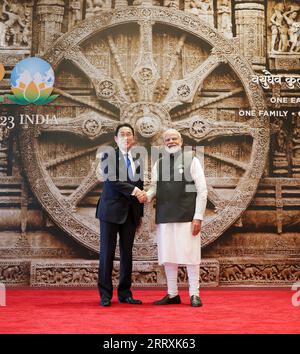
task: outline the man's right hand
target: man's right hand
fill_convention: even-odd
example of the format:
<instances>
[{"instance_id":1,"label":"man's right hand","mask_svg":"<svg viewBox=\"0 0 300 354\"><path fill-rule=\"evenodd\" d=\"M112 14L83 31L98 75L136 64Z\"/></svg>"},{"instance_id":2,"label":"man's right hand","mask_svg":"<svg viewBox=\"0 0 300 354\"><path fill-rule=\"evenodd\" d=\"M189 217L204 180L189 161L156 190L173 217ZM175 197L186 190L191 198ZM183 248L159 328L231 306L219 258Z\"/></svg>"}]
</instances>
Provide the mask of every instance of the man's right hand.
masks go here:
<instances>
[{"instance_id":1,"label":"man's right hand","mask_svg":"<svg viewBox=\"0 0 300 354\"><path fill-rule=\"evenodd\" d=\"M147 202L147 198L146 191L142 190L139 190L135 195L139 201L141 203L145 203Z\"/></svg>"}]
</instances>

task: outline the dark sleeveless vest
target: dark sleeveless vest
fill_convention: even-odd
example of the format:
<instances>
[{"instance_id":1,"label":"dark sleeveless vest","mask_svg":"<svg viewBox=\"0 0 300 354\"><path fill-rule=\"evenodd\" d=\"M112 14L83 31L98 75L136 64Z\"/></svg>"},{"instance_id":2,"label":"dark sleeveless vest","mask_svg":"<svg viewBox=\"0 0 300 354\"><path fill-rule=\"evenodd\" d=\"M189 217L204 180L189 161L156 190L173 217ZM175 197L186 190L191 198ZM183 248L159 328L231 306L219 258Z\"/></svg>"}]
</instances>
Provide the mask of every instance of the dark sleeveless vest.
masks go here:
<instances>
[{"instance_id":1,"label":"dark sleeveless vest","mask_svg":"<svg viewBox=\"0 0 300 354\"><path fill-rule=\"evenodd\" d=\"M158 160L157 165L158 170L157 173L158 178L157 182L156 203L156 223L189 222L193 220L197 195L194 182L191 176L190 171L193 155L192 151L183 153L181 150L175 154L169 154L165 151L162 157ZM170 178L165 179L168 174Z\"/></svg>"}]
</instances>

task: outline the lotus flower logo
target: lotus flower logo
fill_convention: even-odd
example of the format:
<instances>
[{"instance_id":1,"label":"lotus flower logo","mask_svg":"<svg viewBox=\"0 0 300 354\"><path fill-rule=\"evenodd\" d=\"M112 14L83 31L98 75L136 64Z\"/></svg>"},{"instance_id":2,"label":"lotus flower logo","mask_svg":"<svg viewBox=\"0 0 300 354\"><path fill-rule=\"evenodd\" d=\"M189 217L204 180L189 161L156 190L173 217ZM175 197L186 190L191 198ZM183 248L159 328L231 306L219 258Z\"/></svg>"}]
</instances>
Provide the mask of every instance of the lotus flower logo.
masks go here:
<instances>
[{"instance_id":1,"label":"lotus flower logo","mask_svg":"<svg viewBox=\"0 0 300 354\"><path fill-rule=\"evenodd\" d=\"M11 80L11 87L12 95L6 95L7 98L14 103L21 105L26 105L30 104L41 105L46 104L53 101L59 95L51 95L54 84L54 72L50 65L44 60L34 57L30 57L19 62L12 71Z\"/></svg>"}]
</instances>

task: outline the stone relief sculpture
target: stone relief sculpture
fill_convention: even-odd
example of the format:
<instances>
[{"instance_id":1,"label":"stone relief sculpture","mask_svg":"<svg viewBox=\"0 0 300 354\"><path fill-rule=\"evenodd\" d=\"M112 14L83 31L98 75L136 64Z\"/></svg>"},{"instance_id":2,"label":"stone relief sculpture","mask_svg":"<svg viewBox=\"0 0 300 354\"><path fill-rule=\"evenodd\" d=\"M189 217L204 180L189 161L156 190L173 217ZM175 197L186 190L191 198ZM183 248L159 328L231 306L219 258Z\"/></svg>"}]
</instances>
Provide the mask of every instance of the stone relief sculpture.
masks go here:
<instances>
[{"instance_id":1,"label":"stone relief sculpture","mask_svg":"<svg viewBox=\"0 0 300 354\"><path fill-rule=\"evenodd\" d=\"M221 36L195 16L182 11L170 10L163 7L152 9L145 9L139 6L112 12L111 24L123 22L135 24L135 36L129 31L126 42L123 36L104 32L101 26L106 26L105 13L96 18L83 22L84 27L71 31L70 47L53 47L46 57L55 69L63 57L84 72L94 86L91 115L81 114L71 119L65 119L60 109L61 120L58 126L44 125L39 132L52 132L66 131L83 137L93 144L95 139L112 131L119 121L129 122L134 125L146 144L151 144L164 126L175 126L189 139L193 139L196 143L208 140L214 141L220 135L232 136L236 135L251 136L256 143L252 144L255 149L251 164L247 165L233 157L217 154L213 148L207 154L212 163L216 160L221 162L223 172L227 163L241 170L253 169L255 175L260 174L264 164L264 149L268 148L268 122L257 121L255 132L251 127L241 122L233 121L232 112L226 121L221 116L216 125L214 119L203 119L197 109L198 105L197 98L201 89L201 84L218 66L221 70L225 58L219 53L237 50L228 43L221 42ZM96 224L82 216L79 204L99 182L92 169L89 173L90 164L86 162L86 173L78 172L78 177L82 177L77 188L59 203L55 203L52 193L61 192L45 185L39 185L34 191L58 223L62 223L65 230L87 247L98 252L99 232ZM221 228L225 227L236 217L236 213L241 213L243 205L249 203L255 190L253 180L250 184L242 183L233 191L231 212L223 216L227 211L219 206L226 204L216 193L212 193L212 208L216 207L212 221L216 227L206 226L207 234L203 233L203 244L213 242L213 238L217 238ZM203 50L200 41L185 45L186 31L175 34L171 39L166 26L161 31L162 37L158 37L154 27L155 20L163 18L167 27L181 23L196 36L202 36L217 50ZM52 162L50 155L46 167L51 173L56 169L63 176L70 175L68 161L85 155L86 148L66 154L64 149L57 148L57 156L64 155ZM101 65L91 62L94 52L87 47L76 44L79 39L83 43L82 35L89 44L91 31L103 32L102 42L106 40L108 50L101 59ZM137 260L155 258L155 248L152 241L151 230L147 230L148 240L135 244L134 255ZM251 74L248 64L236 54L228 59L232 60L231 67L238 71L246 83ZM181 56L188 63L192 62L195 53L205 53L203 60L195 65L193 71L185 72L183 79L175 66L183 67ZM251 106L264 107L261 90L257 86L249 89ZM157 45L157 38L165 38L165 47L168 43L170 61L166 61L166 66L157 54L161 52ZM37 131L22 131L22 141L26 146L34 141L30 134L34 133L39 138ZM26 170L36 180L39 173L37 165L25 162ZM28 154L40 154L40 149L20 149L26 152L23 159L33 161ZM226 93L219 96L218 101L234 95L234 91L225 83ZM76 97L76 102L85 106L91 104L86 100L82 101ZM134 51L127 50L129 42L135 42ZM98 150L99 145L88 148L87 153ZM116 49L118 44L124 48L121 56ZM113 107L120 108L120 115L115 118L115 111ZM201 106L209 105L212 101L205 99ZM57 43L68 41L67 37L62 37ZM178 117L173 116L173 110L176 106ZM110 61L114 67L112 71L108 71ZM103 101L109 102L110 106L104 107ZM108 64L102 67L102 60ZM66 118L71 114L66 110ZM72 95L66 92L68 99ZM61 90L62 98L65 90ZM108 127L105 132L102 127Z\"/></svg>"},{"instance_id":2,"label":"stone relief sculpture","mask_svg":"<svg viewBox=\"0 0 300 354\"><path fill-rule=\"evenodd\" d=\"M106 1L104 0L87 0L86 3L86 18L94 16L105 7Z\"/></svg>"},{"instance_id":3,"label":"stone relief sculpture","mask_svg":"<svg viewBox=\"0 0 300 354\"><path fill-rule=\"evenodd\" d=\"M190 7L187 12L189 12L196 15L201 19L210 24L213 25L213 6L211 1L209 0L191 0L190 3Z\"/></svg>"},{"instance_id":4,"label":"stone relief sculpture","mask_svg":"<svg viewBox=\"0 0 300 354\"><path fill-rule=\"evenodd\" d=\"M285 11L285 7L283 3L279 3L274 6L274 12L270 20L270 25L272 34L271 45L271 52L286 52L294 53L299 52L300 46L299 38L300 34L300 22L296 21L300 10L300 6L296 5L290 5L288 11Z\"/></svg>"},{"instance_id":5,"label":"stone relief sculpture","mask_svg":"<svg viewBox=\"0 0 300 354\"><path fill-rule=\"evenodd\" d=\"M286 129L285 129L283 120L278 120L274 123L278 126L278 130L275 136L274 147L273 169L273 173L277 175L285 175L289 172L288 171L287 148L288 140Z\"/></svg>"},{"instance_id":6,"label":"stone relief sculpture","mask_svg":"<svg viewBox=\"0 0 300 354\"><path fill-rule=\"evenodd\" d=\"M300 39L299 41L300 33L300 22L296 20L298 16L298 13L300 9L300 6L290 6L290 10L284 13L283 16L285 20L288 25L289 47L289 52L299 52L300 48Z\"/></svg>"},{"instance_id":7,"label":"stone relief sculpture","mask_svg":"<svg viewBox=\"0 0 300 354\"><path fill-rule=\"evenodd\" d=\"M0 146L1 148L1 143L5 141L8 136L9 131L8 130L6 127L2 126L0 126Z\"/></svg>"},{"instance_id":8,"label":"stone relief sculpture","mask_svg":"<svg viewBox=\"0 0 300 354\"><path fill-rule=\"evenodd\" d=\"M270 25L272 33L271 50L274 51L277 49L279 51L285 51L284 49L287 45L287 41L283 35L284 29L284 17L283 19L284 5L280 3L274 6L274 12L270 20Z\"/></svg>"},{"instance_id":9,"label":"stone relief sculpture","mask_svg":"<svg viewBox=\"0 0 300 354\"><path fill-rule=\"evenodd\" d=\"M29 40L30 31L29 30L30 22L29 18L30 14L29 10L20 3L10 2L9 4L7 0L3 0L2 9L2 17L0 20L0 47L15 46L28 46Z\"/></svg>"},{"instance_id":10,"label":"stone relief sculpture","mask_svg":"<svg viewBox=\"0 0 300 354\"><path fill-rule=\"evenodd\" d=\"M231 15L231 11L229 3L229 0L223 0L219 8L218 7L219 23L219 30L223 33L225 37L230 38L232 38L232 26Z\"/></svg>"},{"instance_id":11,"label":"stone relief sculpture","mask_svg":"<svg viewBox=\"0 0 300 354\"><path fill-rule=\"evenodd\" d=\"M275 153L286 153L287 135L284 129L283 122L282 120L279 120L278 124L279 126L279 130L276 136L276 148Z\"/></svg>"},{"instance_id":12,"label":"stone relief sculpture","mask_svg":"<svg viewBox=\"0 0 300 354\"><path fill-rule=\"evenodd\" d=\"M293 167L292 165L293 175L295 177L300 177L300 123L300 119L298 125L296 120L292 134L292 161Z\"/></svg>"},{"instance_id":13,"label":"stone relief sculpture","mask_svg":"<svg viewBox=\"0 0 300 354\"><path fill-rule=\"evenodd\" d=\"M179 5L186 11L178 11L179 0L151 1L157 8L142 8L150 6L151 0L136 0L127 5L127 0L115 0L111 17L101 11L111 7L111 0L53 0L54 6L49 6L46 0L41 1L0 0L0 44L3 58L13 57L16 62L29 50L15 46L29 48L31 41L32 6L36 15L34 44L57 71L57 87L60 91L60 101L48 107L38 107L42 113L49 109L57 114L59 123L58 127L45 124L34 129L23 129L8 138L8 130L0 126L0 191L6 193L1 199L0 229L6 223L5 205L9 202L16 204L8 210L17 217L9 219L9 227L14 224L13 236L18 235L20 207L32 199L33 210L28 211L28 242L13 241L13 246L7 246L8 237L0 230L0 255L11 259L9 266L0 260L0 280L13 284L30 284L34 286L78 286L95 285L97 278L96 253L98 249L99 231L92 217L95 195L101 193L102 176L95 177L97 161L93 161L93 155L102 139L111 134L119 121L128 121L135 126L139 139L148 146L155 144L157 135L164 126L174 126L181 130L186 139L199 145L206 142L205 161L211 189L207 231L203 232L203 243L213 245L200 269L201 281L208 284L288 284L300 278L300 265L298 260L285 261L298 252L300 239L294 231L299 204L300 150L300 116L291 127L286 120L277 121L277 131L273 136L270 153L268 122L255 118L245 121L235 116L235 109L245 102L245 92L249 92L252 109L264 109L263 96L250 80L252 73L250 64L242 58L247 52L268 62L264 38L267 6L247 1L217 1L186 0ZM291 63L299 52L298 7L291 1L273 7L269 24L272 53L277 60L281 55L287 71L292 74L297 65ZM161 285L164 278L161 269L156 267L152 216L144 220L142 232L136 236L135 252L136 262L133 280L138 285ZM51 235L39 219L40 205L48 212L47 228L55 226L79 242L78 248L68 244L56 245L53 241L56 236L59 241L60 234ZM223 248L221 236L228 225L244 212L251 235L246 239L237 231L236 222ZM282 237L277 244L269 242L266 235L259 233L261 227L273 227L281 223L283 230L270 233L270 237ZM30 197L26 196L23 187L23 169L32 187ZM243 80L232 80L233 71L227 73L225 56ZM31 257L19 278L16 266L20 267L18 258ZM31 241L30 224L38 228L35 233L41 238L40 245ZM62 142L57 137L65 132L81 144ZM270 168L261 179L265 156L269 157ZM234 41L226 41L223 37L232 38L232 14L235 15ZM71 27L84 18L84 13L89 19L76 28ZM213 25L214 15L218 24L216 29L209 28L203 22ZM232 200L222 195L223 188L233 195ZM16 161L9 161L8 157L11 147ZM15 139L20 140L20 151L15 151ZM34 259L40 259L35 272L32 267ZM77 68L68 72L64 63L72 65ZM277 210L281 210L283 219L276 220ZM186 281L186 273L180 271L182 283ZM254 179L243 180L244 171ZM212 52L204 46L204 42L211 43ZM222 139L228 139L228 144L218 145ZM235 38L242 43L240 49L235 44ZM255 213L249 208L250 202L256 207ZM260 195L254 193L259 182ZM58 44L52 43L64 33ZM118 278L118 271L114 270L114 279ZM114 31L107 31L110 25L114 26ZM52 261L45 265L46 259L52 257ZM276 69L282 73L282 66L278 65ZM282 206L289 205L290 210L284 210ZM265 208L273 203L272 211ZM45 3L49 12L44 15ZM256 261L244 259L248 255ZM19 168L20 157L24 164ZM64 17L68 9L68 20Z\"/></svg>"},{"instance_id":14,"label":"stone relief sculpture","mask_svg":"<svg viewBox=\"0 0 300 354\"><path fill-rule=\"evenodd\" d=\"M71 17L70 21L72 26L77 24L82 18L81 9L81 4L80 0L72 0L70 3L70 9Z\"/></svg>"},{"instance_id":15,"label":"stone relief sculpture","mask_svg":"<svg viewBox=\"0 0 300 354\"><path fill-rule=\"evenodd\" d=\"M251 264L235 265L229 266L231 267L226 266L222 269L220 279L223 284L227 282L232 283L238 283L243 280L249 283L255 283L255 282L268 284L266 283L278 282L282 281L285 282L298 281L300 273L298 266L291 265L285 264L280 264L276 266L269 264L262 265L262 264Z\"/></svg>"},{"instance_id":16,"label":"stone relief sculpture","mask_svg":"<svg viewBox=\"0 0 300 354\"><path fill-rule=\"evenodd\" d=\"M300 158L300 127L295 127L293 133L293 146L294 154L293 154L295 158Z\"/></svg>"},{"instance_id":17,"label":"stone relief sculpture","mask_svg":"<svg viewBox=\"0 0 300 354\"><path fill-rule=\"evenodd\" d=\"M206 0L192 0L190 4L191 10L189 11L195 14L203 13L207 13L210 9L212 11L210 2Z\"/></svg>"},{"instance_id":18,"label":"stone relief sculpture","mask_svg":"<svg viewBox=\"0 0 300 354\"><path fill-rule=\"evenodd\" d=\"M8 149L8 145L7 140L8 142L9 131L6 127L2 126L0 126L0 176L5 176L7 173L7 165Z\"/></svg>"},{"instance_id":19,"label":"stone relief sculpture","mask_svg":"<svg viewBox=\"0 0 300 354\"><path fill-rule=\"evenodd\" d=\"M179 1L177 0L166 0L164 4L165 4L166 8L167 7L178 9L179 7Z\"/></svg>"},{"instance_id":20,"label":"stone relief sculpture","mask_svg":"<svg viewBox=\"0 0 300 354\"><path fill-rule=\"evenodd\" d=\"M29 26L30 28L30 11L27 9L26 9L24 14L25 18L24 17L25 26L21 34L21 43L22 43L27 46L29 45L30 31Z\"/></svg>"}]
</instances>

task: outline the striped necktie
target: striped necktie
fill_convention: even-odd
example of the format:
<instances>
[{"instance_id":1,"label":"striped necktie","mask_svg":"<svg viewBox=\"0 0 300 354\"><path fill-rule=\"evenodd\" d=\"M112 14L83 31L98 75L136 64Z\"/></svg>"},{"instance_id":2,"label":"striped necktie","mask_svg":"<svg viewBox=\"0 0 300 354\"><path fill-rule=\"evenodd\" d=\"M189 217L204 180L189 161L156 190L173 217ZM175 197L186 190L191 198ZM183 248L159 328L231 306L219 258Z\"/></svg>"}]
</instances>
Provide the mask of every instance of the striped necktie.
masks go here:
<instances>
[{"instance_id":1,"label":"striped necktie","mask_svg":"<svg viewBox=\"0 0 300 354\"><path fill-rule=\"evenodd\" d=\"M133 173L131 163L131 161L128 154L125 154L126 158L127 171L129 179L131 179L132 181L133 177Z\"/></svg>"}]
</instances>

